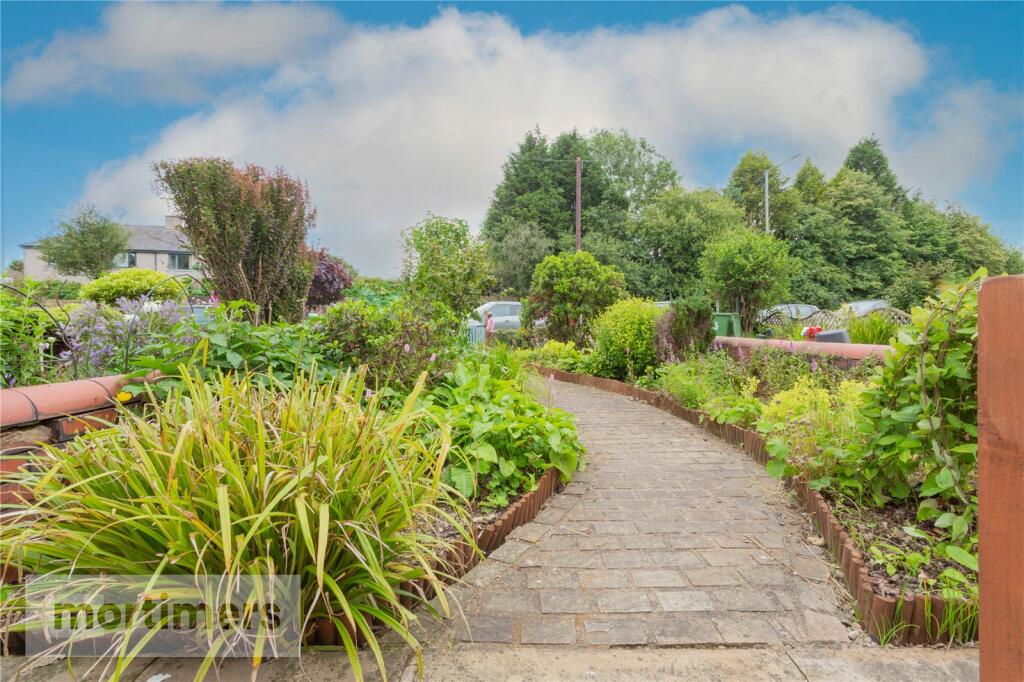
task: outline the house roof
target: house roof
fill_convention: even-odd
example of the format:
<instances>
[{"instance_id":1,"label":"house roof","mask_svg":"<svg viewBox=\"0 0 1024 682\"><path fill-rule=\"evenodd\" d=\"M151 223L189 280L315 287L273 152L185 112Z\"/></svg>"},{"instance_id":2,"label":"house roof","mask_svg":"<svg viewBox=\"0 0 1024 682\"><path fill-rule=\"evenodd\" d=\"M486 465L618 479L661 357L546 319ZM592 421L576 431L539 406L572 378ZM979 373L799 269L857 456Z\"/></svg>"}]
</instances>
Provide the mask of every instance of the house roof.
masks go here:
<instances>
[{"instance_id":1,"label":"house roof","mask_svg":"<svg viewBox=\"0 0 1024 682\"><path fill-rule=\"evenodd\" d=\"M129 232L129 241L127 251L144 252L192 252L182 234L176 229L158 225L136 225L127 224L123 225ZM23 248L32 248L38 246L38 241L19 245Z\"/></svg>"}]
</instances>

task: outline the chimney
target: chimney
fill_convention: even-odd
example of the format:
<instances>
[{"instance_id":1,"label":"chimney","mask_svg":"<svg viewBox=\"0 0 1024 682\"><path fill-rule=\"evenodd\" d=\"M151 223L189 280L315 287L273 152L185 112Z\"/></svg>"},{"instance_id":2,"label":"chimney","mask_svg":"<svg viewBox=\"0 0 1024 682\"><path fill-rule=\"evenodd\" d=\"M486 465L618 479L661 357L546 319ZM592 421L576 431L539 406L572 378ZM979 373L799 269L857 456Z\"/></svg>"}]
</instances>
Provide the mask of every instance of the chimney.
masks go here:
<instances>
[{"instance_id":1,"label":"chimney","mask_svg":"<svg viewBox=\"0 0 1024 682\"><path fill-rule=\"evenodd\" d=\"M180 227L182 223L181 217L174 215L165 215L165 228L170 229L176 229Z\"/></svg>"}]
</instances>

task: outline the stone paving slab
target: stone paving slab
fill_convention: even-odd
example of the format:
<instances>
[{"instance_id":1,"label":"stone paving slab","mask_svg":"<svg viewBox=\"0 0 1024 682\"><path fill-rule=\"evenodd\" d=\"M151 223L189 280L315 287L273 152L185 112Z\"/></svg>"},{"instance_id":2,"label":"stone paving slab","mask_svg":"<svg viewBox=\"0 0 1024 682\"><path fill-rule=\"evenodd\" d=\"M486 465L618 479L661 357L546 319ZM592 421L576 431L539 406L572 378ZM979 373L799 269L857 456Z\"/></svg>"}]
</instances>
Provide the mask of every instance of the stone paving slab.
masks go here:
<instances>
[{"instance_id":1,"label":"stone paving slab","mask_svg":"<svg viewBox=\"0 0 1024 682\"><path fill-rule=\"evenodd\" d=\"M464 606L469 626L457 626L457 641L578 646L669 646L709 644L738 646L848 642L847 627L854 619L828 581L830 562L822 550L806 541L814 529L791 504L781 485L738 449L685 422L641 402L591 388L556 383L555 403L576 414L581 437L588 450L588 466L561 495L554 496L532 523L519 528L508 542L467 576L467 581L481 589L482 597Z\"/></svg>"}]
</instances>

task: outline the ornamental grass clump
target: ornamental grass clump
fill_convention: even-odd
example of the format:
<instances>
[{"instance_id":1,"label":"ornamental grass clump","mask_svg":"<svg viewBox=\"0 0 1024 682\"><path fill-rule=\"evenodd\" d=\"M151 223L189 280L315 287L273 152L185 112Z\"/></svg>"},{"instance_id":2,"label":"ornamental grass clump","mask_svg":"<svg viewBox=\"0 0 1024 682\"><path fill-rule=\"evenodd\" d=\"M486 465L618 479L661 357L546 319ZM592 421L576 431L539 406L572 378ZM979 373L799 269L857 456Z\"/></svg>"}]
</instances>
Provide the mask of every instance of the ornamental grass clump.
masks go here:
<instances>
[{"instance_id":1,"label":"ornamental grass clump","mask_svg":"<svg viewBox=\"0 0 1024 682\"><path fill-rule=\"evenodd\" d=\"M441 523L456 530L449 537L469 539L461 508L440 481L450 443L443 428L427 443L416 434L434 426L427 412L414 408L423 383L417 384L404 404L388 410L364 388L364 371L342 374L333 382L321 385L298 376L287 389L277 381L259 382L241 374L210 383L183 372L182 388L140 415L122 408L118 425L70 441L65 452L47 445L36 470L17 474L18 482L32 491L35 502L11 505L0 532L3 561L28 575L57 577L117 574L253 577L299 575L304 633L332 622L357 676L362 677L356 646L366 643L384 668L378 639L385 630L395 631L419 656L419 644L410 631L418 615L411 610L435 589L440 598L425 611L432 615L449 609L440 586L450 570L443 559L452 542L427 531ZM24 606L24 598L15 592L0 602L0 615L8 619ZM126 666L133 654L122 650L117 670ZM16 628L28 629L38 625L25 619ZM254 673L260 662L258 653L253 656ZM213 662L210 653L201 672Z\"/></svg>"}]
</instances>

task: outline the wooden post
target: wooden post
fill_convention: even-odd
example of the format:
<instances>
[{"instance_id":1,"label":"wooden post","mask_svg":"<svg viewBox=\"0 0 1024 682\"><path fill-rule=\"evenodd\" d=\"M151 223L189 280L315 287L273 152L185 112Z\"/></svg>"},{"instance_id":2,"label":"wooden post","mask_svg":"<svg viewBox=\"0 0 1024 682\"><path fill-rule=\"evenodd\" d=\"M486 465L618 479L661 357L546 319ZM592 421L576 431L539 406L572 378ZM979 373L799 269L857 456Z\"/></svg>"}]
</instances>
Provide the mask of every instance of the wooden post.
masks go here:
<instances>
[{"instance_id":1,"label":"wooden post","mask_svg":"<svg viewBox=\"0 0 1024 682\"><path fill-rule=\"evenodd\" d=\"M983 284L979 294L978 387L979 454L980 612L979 616L980 676L983 682L1002 682L1006 680L1024 680L1024 275L988 279Z\"/></svg>"}]
</instances>

